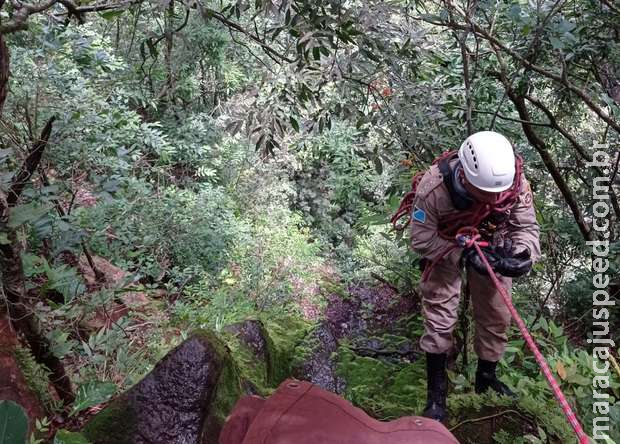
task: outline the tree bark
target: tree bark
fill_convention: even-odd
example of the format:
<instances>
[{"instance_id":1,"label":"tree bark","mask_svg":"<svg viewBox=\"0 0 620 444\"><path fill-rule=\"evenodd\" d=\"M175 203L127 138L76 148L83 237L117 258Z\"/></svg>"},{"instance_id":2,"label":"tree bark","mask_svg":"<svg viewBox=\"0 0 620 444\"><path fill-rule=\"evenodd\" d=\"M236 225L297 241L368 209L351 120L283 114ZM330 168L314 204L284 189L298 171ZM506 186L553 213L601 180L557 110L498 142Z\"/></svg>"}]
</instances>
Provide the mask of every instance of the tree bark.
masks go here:
<instances>
[{"instance_id":1,"label":"tree bark","mask_svg":"<svg viewBox=\"0 0 620 444\"><path fill-rule=\"evenodd\" d=\"M34 145L20 169L14 178L7 196L0 194L0 231L6 233L9 242L5 244L0 244L0 269L1 287L7 301L7 305L10 321L16 330L24 337L31 349L36 360L47 367L51 372L50 381L65 404L73 403L74 395L70 381L62 363L52 352L49 342L40 328L27 295L18 239L14 229L11 229L8 225L10 211L17 203L25 185L30 179L37 167L50 136L54 118L51 118L45 126L39 139Z\"/></svg>"},{"instance_id":2,"label":"tree bark","mask_svg":"<svg viewBox=\"0 0 620 444\"><path fill-rule=\"evenodd\" d=\"M600 67L596 71L597 76L601 84L609 96L614 100L617 105L620 105L620 82L613 66L611 63L606 61L607 62L602 63Z\"/></svg>"},{"instance_id":3,"label":"tree bark","mask_svg":"<svg viewBox=\"0 0 620 444\"><path fill-rule=\"evenodd\" d=\"M3 105L4 105L8 92L9 68L10 60L10 56L8 48L2 34L0 34L0 118L2 115Z\"/></svg>"}]
</instances>

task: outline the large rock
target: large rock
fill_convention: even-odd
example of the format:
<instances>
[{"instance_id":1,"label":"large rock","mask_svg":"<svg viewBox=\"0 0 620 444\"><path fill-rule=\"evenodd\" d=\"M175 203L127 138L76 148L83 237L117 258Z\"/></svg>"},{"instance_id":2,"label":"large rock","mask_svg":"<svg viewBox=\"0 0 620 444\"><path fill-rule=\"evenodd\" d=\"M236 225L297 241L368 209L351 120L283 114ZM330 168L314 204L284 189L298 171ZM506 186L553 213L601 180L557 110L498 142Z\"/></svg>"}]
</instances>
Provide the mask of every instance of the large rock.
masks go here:
<instances>
[{"instance_id":1,"label":"large rock","mask_svg":"<svg viewBox=\"0 0 620 444\"><path fill-rule=\"evenodd\" d=\"M224 338L232 351L236 364L240 369L244 386L248 394L268 395L285 379L291 376L291 366L296 350L295 346L301 341L309 327L303 320L287 317L276 319L249 319L224 327Z\"/></svg>"},{"instance_id":2,"label":"large rock","mask_svg":"<svg viewBox=\"0 0 620 444\"><path fill-rule=\"evenodd\" d=\"M228 413L241 394L240 383L237 371L226 346L212 334L201 331L195 333L175 349L168 353L143 380L116 399L86 425L83 432L93 444L171 444L216 443L220 429Z\"/></svg>"},{"instance_id":3,"label":"large rock","mask_svg":"<svg viewBox=\"0 0 620 444\"><path fill-rule=\"evenodd\" d=\"M345 386L345 382L336 372L337 363L335 357L339 344L328 323L324 322L318 325L304 340L295 350L296 355L293 366L293 376L299 379L308 381L324 389L338 394L343 393Z\"/></svg>"},{"instance_id":4,"label":"large rock","mask_svg":"<svg viewBox=\"0 0 620 444\"><path fill-rule=\"evenodd\" d=\"M241 370L244 389L247 394L266 395L270 390L269 386L273 385L274 372L272 355L274 346L264 325L260 320L250 319L226 326L223 331L228 335L224 337L232 351L236 363Z\"/></svg>"},{"instance_id":5,"label":"large rock","mask_svg":"<svg viewBox=\"0 0 620 444\"><path fill-rule=\"evenodd\" d=\"M224 328L225 332L229 333L238 338L241 343L250 349L255 357L262 360L269 361L269 339L268 334L262 322L258 320L251 319L232 324Z\"/></svg>"}]
</instances>

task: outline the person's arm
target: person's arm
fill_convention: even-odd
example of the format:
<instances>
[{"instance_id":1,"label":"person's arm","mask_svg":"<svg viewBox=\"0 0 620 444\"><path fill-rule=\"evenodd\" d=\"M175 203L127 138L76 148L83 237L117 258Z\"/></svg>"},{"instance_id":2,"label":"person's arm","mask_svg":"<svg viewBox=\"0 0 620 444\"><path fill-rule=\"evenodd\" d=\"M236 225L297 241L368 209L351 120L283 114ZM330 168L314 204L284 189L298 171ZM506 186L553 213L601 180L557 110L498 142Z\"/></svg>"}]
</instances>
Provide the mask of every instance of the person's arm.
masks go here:
<instances>
[{"instance_id":1,"label":"person's arm","mask_svg":"<svg viewBox=\"0 0 620 444\"><path fill-rule=\"evenodd\" d=\"M539 239L540 229L537 222L532 193L529 183L523 175L523 182L517 204L512 208L508 223L508 235L513 243L513 251L517 253L526 249L530 251L532 261L538 261L541 255Z\"/></svg>"},{"instance_id":2,"label":"person's arm","mask_svg":"<svg viewBox=\"0 0 620 444\"><path fill-rule=\"evenodd\" d=\"M414 199L414 207L411 217L411 248L423 257L435 262L447 249L456 245L455 241L448 240L440 237L438 233L437 192L433 191L419 196ZM452 262L457 262L460 257L461 252L461 248L455 248L448 256Z\"/></svg>"}]
</instances>

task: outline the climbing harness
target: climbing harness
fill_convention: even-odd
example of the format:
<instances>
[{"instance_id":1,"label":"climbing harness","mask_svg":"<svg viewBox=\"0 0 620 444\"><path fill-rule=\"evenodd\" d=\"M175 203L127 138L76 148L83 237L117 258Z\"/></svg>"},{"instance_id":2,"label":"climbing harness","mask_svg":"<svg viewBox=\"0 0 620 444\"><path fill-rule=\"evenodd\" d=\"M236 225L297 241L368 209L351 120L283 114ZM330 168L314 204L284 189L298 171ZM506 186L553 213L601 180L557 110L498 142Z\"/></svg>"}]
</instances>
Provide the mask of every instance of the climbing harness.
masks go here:
<instances>
[{"instance_id":1,"label":"climbing harness","mask_svg":"<svg viewBox=\"0 0 620 444\"><path fill-rule=\"evenodd\" d=\"M504 287L500 283L481 248L489 245L487 242L479 241L480 235L477 229L473 227L464 227L457 232L455 239L458 245L465 248L474 247L486 268L489 275L493 283L497 290L501 295L505 303L517 325L521 334L535 358L550 386L556 399L559 403L569 423L577 436L578 440L580 444L587 444L590 442L580 423L561 390L552 373L544 357L537 347L536 343L529 332L524 322L516 310L508 293Z\"/></svg>"}]
</instances>

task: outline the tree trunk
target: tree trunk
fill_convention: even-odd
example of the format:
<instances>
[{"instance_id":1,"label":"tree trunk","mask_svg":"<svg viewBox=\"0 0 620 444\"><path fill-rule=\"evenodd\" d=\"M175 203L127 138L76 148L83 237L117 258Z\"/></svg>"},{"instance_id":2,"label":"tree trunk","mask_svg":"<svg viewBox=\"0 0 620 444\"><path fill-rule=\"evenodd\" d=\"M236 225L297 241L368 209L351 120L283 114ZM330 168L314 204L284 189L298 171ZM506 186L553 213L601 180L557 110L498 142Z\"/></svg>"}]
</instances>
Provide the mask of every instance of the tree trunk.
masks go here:
<instances>
[{"instance_id":1,"label":"tree trunk","mask_svg":"<svg viewBox=\"0 0 620 444\"><path fill-rule=\"evenodd\" d=\"M8 92L9 68L10 59L8 47L6 43L2 34L0 34L0 116L2 116L3 105L4 105Z\"/></svg>"},{"instance_id":2,"label":"tree trunk","mask_svg":"<svg viewBox=\"0 0 620 444\"><path fill-rule=\"evenodd\" d=\"M570 209L581 233L586 242L594 239L590 228L584 218L576 199L550 154L546 144L530 123L531 119L524 97L516 93L509 84L504 84L508 96L515 106L522 121L522 127L527 138L530 143L538 152L545 166L552 177Z\"/></svg>"},{"instance_id":3,"label":"tree trunk","mask_svg":"<svg viewBox=\"0 0 620 444\"><path fill-rule=\"evenodd\" d=\"M15 230L8 226L10 210L17 204L23 188L37 168L50 135L54 118L51 118L44 128L40 138L34 145L20 169L14 176L8 195L0 194L0 232L6 233L9 242L5 244L0 244L0 274L2 290L6 298L8 312L10 321L16 330L24 337L31 349L36 361L46 366L52 372L50 380L62 400L67 404L73 402L74 396L70 380L67 375L61 361L52 353L49 342L41 330L33 311L31 302L27 296L20 252L20 247Z\"/></svg>"}]
</instances>

